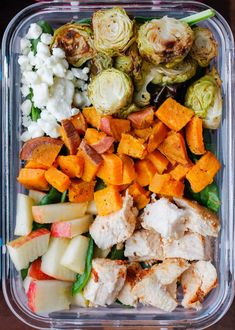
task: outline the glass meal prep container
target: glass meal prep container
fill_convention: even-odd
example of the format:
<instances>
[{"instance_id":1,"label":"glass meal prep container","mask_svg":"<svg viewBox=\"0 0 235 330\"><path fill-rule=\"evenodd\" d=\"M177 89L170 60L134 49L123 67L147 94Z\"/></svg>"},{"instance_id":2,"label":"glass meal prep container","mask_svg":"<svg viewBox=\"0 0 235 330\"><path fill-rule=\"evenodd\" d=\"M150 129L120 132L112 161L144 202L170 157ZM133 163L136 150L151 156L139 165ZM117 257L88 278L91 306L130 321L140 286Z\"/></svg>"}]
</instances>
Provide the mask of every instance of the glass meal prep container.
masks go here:
<instances>
[{"instance_id":1,"label":"glass meal prep container","mask_svg":"<svg viewBox=\"0 0 235 330\"><path fill-rule=\"evenodd\" d=\"M150 307L125 308L118 305L102 308L83 308L73 307L67 311L56 312L41 316L33 313L29 310L20 275L14 268L4 247L2 257L3 265L3 274L2 283L5 299L12 312L23 322L35 328L78 329L122 327L133 328L137 326L148 326L154 328L166 327L171 328L200 329L205 328L215 323L226 313L232 302L234 294L234 239L233 208L234 201L233 160L234 121L232 91L234 75L234 68L233 64L234 48L233 38L230 28L221 15L217 13L216 17L206 20L198 25L210 27L218 43L219 53L215 63L223 82L223 118L220 128L213 134L213 143L216 147L217 156L222 164L222 168L217 177L222 203L219 216L221 220L221 231L219 237L215 241L213 262L217 268L218 276L218 286L206 298L200 311L186 310L180 306L172 313L163 312ZM31 23L46 19L54 28L69 21L90 17L95 10L116 6L121 6L131 15L157 18L166 15L179 18L207 9L209 7L201 3L190 1L105 1L99 2L86 0L68 2L46 2L30 6L21 11L9 24L4 35L2 47L3 76L2 87L2 151L3 155L2 170L2 228L3 244L13 239L14 226L16 209L16 194L25 190L17 183L16 179L21 163L18 156L21 145L20 137L21 129L21 118L20 105L22 101L20 91L20 69L17 62L20 51L20 38L24 36Z\"/></svg>"}]
</instances>

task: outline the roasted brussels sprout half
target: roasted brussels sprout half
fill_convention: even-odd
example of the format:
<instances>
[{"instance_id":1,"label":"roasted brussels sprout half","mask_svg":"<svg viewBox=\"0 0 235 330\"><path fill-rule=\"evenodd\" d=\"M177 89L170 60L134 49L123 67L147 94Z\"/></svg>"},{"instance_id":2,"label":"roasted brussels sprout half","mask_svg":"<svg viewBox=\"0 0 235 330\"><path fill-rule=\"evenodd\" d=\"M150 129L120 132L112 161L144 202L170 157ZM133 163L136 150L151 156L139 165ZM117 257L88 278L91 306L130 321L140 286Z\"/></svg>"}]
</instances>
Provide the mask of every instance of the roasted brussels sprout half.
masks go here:
<instances>
[{"instance_id":1,"label":"roasted brussels sprout half","mask_svg":"<svg viewBox=\"0 0 235 330\"><path fill-rule=\"evenodd\" d=\"M67 61L74 66L79 67L83 64L88 60L92 58L95 53L93 46L93 38L92 40L93 33L90 26L83 24L73 23L69 23L62 26L55 31L51 47L57 47L62 48L65 52Z\"/></svg>"},{"instance_id":2,"label":"roasted brussels sprout half","mask_svg":"<svg viewBox=\"0 0 235 330\"><path fill-rule=\"evenodd\" d=\"M136 92L134 98L135 103L139 106L145 106L149 104L150 99L150 95L147 89L148 84L151 82L154 84L164 86L162 85L166 85L177 84L182 83L190 79L195 75L197 68L197 62L191 58L187 56L183 61L179 63L173 68L167 68L165 64L155 65L144 61L141 70L142 78L138 81L136 79Z\"/></svg>"},{"instance_id":3,"label":"roasted brussels sprout half","mask_svg":"<svg viewBox=\"0 0 235 330\"><path fill-rule=\"evenodd\" d=\"M133 43L126 52L125 54L122 54L116 57L114 66L119 70L131 75L132 76L136 79L140 79L141 77L141 69L142 59L138 51L137 43Z\"/></svg>"},{"instance_id":4,"label":"roasted brussels sprout half","mask_svg":"<svg viewBox=\"0 0 235 330\"><path fill-rule=\"evenodd\" d=\"M217 56L217 43L214 38L212 32L207 28L201 27L197 27L193 29L194 37L194 41L191 49L190 52L191 57L197 61L200 66L204 67L208 66L210 62L213 58Z\"/></svg>"},{"instance_id":5,"label":"roasted brussels sprout half","mask_svg":"<svg viewBox=\"0 0 235 330\"><path fill-rule=\"evenodd\" d=\"M92 58L91 63L91 67L90 72L91 70L91 75L94 76L98 74L102 71L106 69L112 68L113 64L113 60L110 56L105 54L106 53L98 53Z\"/></svg>"},{"instance_id":6,"label":"roasted brussels sprout half","mask_svg":"<svg viewBox=\"0 0 235 330\"><path fill-rule=\"evenodd\" d=\"M172 67L183 60L190 50L193 42L193 32L187 23L181 21L174 18L170 18L166 16L160 19L154 19L140 26L138 33L137 40L140 53L143 58L148 61L152 63L157 65L161 63L166 63L168 67Z\"/></svg>"},{"instance_id":7,"label":"roasted brussels sprout half","mask_svg":"<svg viewBox=\"0 0 235 330\"><path fill-rule=\"evenodd\" d=\"M128 116L129 115L134 112L136 112L142 110L133 103L132 104L126 107L121 109L118 113L118 117L121 118L127 118Z\"/></svg>"},{"instance_id":8,"label":"roasted brussels sprout half","mask_svg":"<svg viewBox=\"0 0 235 330\"><path fill-rule=\"evenodd\" d=\"M123 52L131 45L134 40L135 34L135 26L134 22L129 18L124 9L117 7L105 10L100 10L94 13L92 19L92 23L94 34L94 42L96 50L103 52L111 56L119 54Z\"/></svg>"},{"instance_id":9,"label":"roasted brussels sprout half","mask_svg":"<svg viewBox=\"0 0 235 330\"><path fill-rule=\"evenodd\" d=\"M213 68L212 71L207 74L195 82L188 88L185 99L185 105L190 108L194 111L196 115L203 119L203 127L211 129L217 129L220 123L222 114L222 104L221 85L221 81L219 76L215 68Z\"/></svg>"},{"instance_id":10,"label":"roasted brussels sprout half","mask_svg":"<svg viewBox=\"0 0 235 330\"><path fill-rule=\"evenodd\" d=\"M123 108L124 108L130 104L132 100L133 90L133 86L131 78L126 74L114 68L112 68L103 71L92 79L91 83L88 86L88 95L92 103L98 112L103 115L109 115L116 114Z\"/></svg>"}]
</instances>

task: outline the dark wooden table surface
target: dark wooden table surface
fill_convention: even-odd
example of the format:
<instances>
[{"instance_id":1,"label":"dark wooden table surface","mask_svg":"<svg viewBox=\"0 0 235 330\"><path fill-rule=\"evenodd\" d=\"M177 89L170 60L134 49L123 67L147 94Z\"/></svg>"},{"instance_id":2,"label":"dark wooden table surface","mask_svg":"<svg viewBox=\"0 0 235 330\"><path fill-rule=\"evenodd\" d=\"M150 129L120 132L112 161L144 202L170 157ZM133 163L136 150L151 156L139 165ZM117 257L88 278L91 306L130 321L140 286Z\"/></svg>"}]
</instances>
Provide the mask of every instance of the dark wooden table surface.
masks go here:
<instances>
[{"instance_id":1,"label":"dark wooden table surface","mask_svg":"<svg viewBox=\"0 0 235 330\"><path fill-rule=\"evenodd\" d=\"M5 29L7 25L13 16L21 9L28 5L33 3L33 1L25 0L0 0L0 40ZM25 325L18 320L11 312L5 303L3 295L0 289L0 330L27 330L32 328ZM204 2L213 7L221 13L227 20L230 24L235 36L235 0L205 0ZM214 325L208 329L212 330L235 330L235 300L227 314L215 325Z\"/></svg>"}]
</instances>

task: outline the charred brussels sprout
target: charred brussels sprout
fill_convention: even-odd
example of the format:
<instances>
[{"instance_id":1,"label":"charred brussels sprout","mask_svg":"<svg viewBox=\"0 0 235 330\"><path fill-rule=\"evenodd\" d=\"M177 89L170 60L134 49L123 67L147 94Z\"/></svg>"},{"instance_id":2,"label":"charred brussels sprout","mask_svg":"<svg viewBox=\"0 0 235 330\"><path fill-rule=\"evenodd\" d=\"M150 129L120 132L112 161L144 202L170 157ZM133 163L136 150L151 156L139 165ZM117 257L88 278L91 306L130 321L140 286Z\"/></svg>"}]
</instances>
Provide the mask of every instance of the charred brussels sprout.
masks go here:
<instances>
[{"instance_id":1,"label":"charred brussels sprout","mask_svg":"<svg viewBox=\"0 0 235 330\"><path fill-rule=\"evenodd\" d=\"M95 53L93 46L93 38L92 40L93 33L90 26L83 24L73 23L69 23L62 26L55 31L51 47L57 47L62 48L65 52L67 61L74 66L79 67L83 64L88 60L92 58Z\"/></svg>"},{"instance_id":2,"label":"charred brussels sprout","mask_svg":"<svg viewBox=\"0 0 235 330\"><path fill-rule=\"evenodd\" d=\"M207 74L195 82L188 88L185 99L185 105L190 108L194 111L196 115L203 119L203 127L211 129L217 129L220 123L222 114L222 104L221 85L221 81L217 72L214 67L211 72Z\"/></svg>"},{"instance_id":3,"label":"charred brussels sprout","mask_svg":"<svg viewBox=\"0 0 235 330\"><path fill-rule=\"evenodd\" d=\"M112 58L104 53L98 53L92 58L91 65L91 72L92 76L94 76L98 74L102 71L106 69L112 68L113 64L113 62Z\"/></svg>"},{"instance_id":4,"label":"charred brussels sprout","mask_svg":"<svg viewBox=\"0 0 235 330\"><path fill-rule=\"evenodd\" d=\"M150 62L154 64L166 63L168 67L171 67L182 61L189 52L193 42L193 32L187 23L181 21L174 18L170 18L166 16L160 19L154 19L142 25L139 30L137 40L140 53L143 58Z\"/></svg>"},{"instance_id":5,"label":"charred brussels sprout","mask_svg":"<svg viewBox=\"0 0 235 330\"><path fill-rule=\"evenodd\" d=\"M191 49L190 52L191 57L197 61L200 66L204 67L208 66L210 62L213 58L217 56L217 43L214 38L212 33L209 29L201 27L197 27L193 29L194 35L194 41Z\"/></svg>"},{"instance_id":6,"label":"charred brussels sprout","mask_svg":"<svg viewBox=\"0 0 235 330\"><path fill-rule=\"evenodd\" d=\"M106 10L99 10L93 14L92 23L93 28L94 32L94 41L95 47L98 51L103 52L111 56L119 54L123 52L131 45L134 40L135 34L135 26L134 22L129 18L124 9L116 7Z\"/></svg>"},{"instance_id":7,"label":"charred brussels sprout","mask_svg":"<svg viewBox=\"0 0 235 330\"><path fill-rule=\"evenodd\" d=\"M108 115L117 114L121 109L126 107L131 103L133 92L133 86L131 78L126 74L116 69L113 68L102 71L101 73L94 77L88 87L88 95L92 103L98 112L103 115Z\"/></svg>"},{"instance_id":8,"label":"charred brussels sprout","mask_svg":"<svg viewBox=\"0 0 235 330\"><path fill-rule=\"evenodd\" d=\"M119 70L129 74L131 73L133 69L133 65L131 57L127 55L120 55L115 58L115 68Z\"/></svg>"},{"instance_id":9,"label":"charred brussels sprout","mask_svg":"<svg viewBox=\"0 0 235 330\"><path fill-rule=\"evenodd\" d=\"M141 77L141 69L142 59L138 51L137 43L133 43L126 52L125 54L121 54L115 58L115 64L114 64L117 69L131 75L132 76L136 79L140 79Z\"/></svg>"}]
</instances>

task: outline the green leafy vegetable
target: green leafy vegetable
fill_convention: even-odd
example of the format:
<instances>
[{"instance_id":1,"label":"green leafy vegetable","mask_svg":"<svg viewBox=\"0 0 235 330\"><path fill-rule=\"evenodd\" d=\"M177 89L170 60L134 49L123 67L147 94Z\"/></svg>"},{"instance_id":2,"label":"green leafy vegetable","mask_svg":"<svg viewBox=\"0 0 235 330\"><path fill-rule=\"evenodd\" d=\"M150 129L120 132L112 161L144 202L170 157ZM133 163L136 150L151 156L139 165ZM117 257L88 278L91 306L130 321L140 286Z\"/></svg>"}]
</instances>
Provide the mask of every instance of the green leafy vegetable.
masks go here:
<instances>
[{"instance_id":1,"label":"green leafy vegetable","mask_svg":"<svg viewBox=\"0 0 235 330\"><path fill-rule=\"evenodd\" d=\"M106 186L106 185L103 180L97 177L95 188L94 190L96 191L101 190L107 187Z\"/></svg>"},{"instance_id":2,"label":"green leafy vegetable","mask_svg":"<svg viewBox=\"0 0 235 330\"><path fill-rule=\"evenodd\" d=\"M33 92L32 88L30 88L30 92L27 97L27 99L29 99L30 100L32 104L30 116L31 116L32 121L37 121L40 117L41 110L38 108L34 106L33 97Z\"/></svg>"},{"instance_id":3,"label":"green leafy vegetable","mask_svg":"<svg viewBox=\"0 0 235 330\"><path fill-rule=\"evenodd\" d=\"M209 18L211 18L215 16L216 12L212 9L208 9L198 13L182 18L180 20L189 24L189 25L193 25L198 23Z\"/></svg>"},{"instance_id":4,"label":"green leafy vegetable","mask_svg":"<svg viewBox=\"0 0 235 330\"><path fill-rule=\"evenodd\" d=\"M128 308L133 308L133 306L129 305L123 304L120 300L116 299L116 303Z\"/></svg>"},{"instance_id":5,"label":"green leafy vegetable","mask_svg":"<svg viewBox=\"0 0 235 330\"><path fill-rule=\"evenodd\" d=\"M67 190L63 192L61 196L61 203L64 203L66 201L67 195Z\"/></svg>"},{"instance_id":6,"label":"green leafy vegetable","mask_svg":"<svg viewBox=\"0 0 235 330\"><path fill-rule=\"evenodd\" d=\"M91 18L84 18L78 21L77 22L77 23L82 24L89 24L90 26L91 22Z\"/></svg>"},{"instance_id":7,"label":"green leafy vegetable","mask_svg":"<svg viewBox=\"0 0 235 330\"><path fill-rule=\"evenodd\" d=\"M216 183L214 182L209 185L200 192L198 193L193 192L189 184L186 180L185 185L185 192L186 196L195 200L202 205L205 206L211 210L215 212L218 212L221 204L218 187Z\"/></svg>"},{"instance_id":8,"label":"green leafy vegetable","mask_svg":"<svg viewBox=\"0 0 235 330\"><path fill-rule=\"evenodd\" d=\"M84 273L82 275L78 274L76 277L76 282L73 283L72 290L72 295L74 295L80 292L81 292L88 282L91 274L92 264L92 260L94 252L94 242L92 238L90 237L87 253L86 257L86 261Z\"/></svg>"},{"instance_id":9,"label":"green leafy vegetable","mask_svg":"<svg viewBox=\"0 0 235 330\"><path fill-rule=\"evenodd\" d=\"M140 264L143 269L147 269L151 268L151 265L147 263L143 262L140 262Z\"/></svg>"},{"instance_id":10,"label":"green leafy vegetable","mask_svg":"<svg viewBox=\"0 0 235 330\"><path fill-rule=\"evenodd\" d=\"M30 265L26 268L21 270L21 274L22 280L25 280L26 276L27 278L28 272Z\"/></svg>"},{"instance_id":11,"label":"green leafy vegetable","mask_svg":"<svg viewBox=\"0 0 235 330\"><path fill-rule=\"evenodd\" d=\"M57 203L61 202L62 196L60 192L53 187L52 187L49 192L49 193L44 196L39 203L39 205L44 205Z\"/></svg>"},{"instance_id":12,"label":"green leafy vegetable","mask_svg":"<svg viewBox=\"0 0 235 330\"><path fill-rule=\"evenodd\" d=\"M124 255L124 248L119 249L118 250L116 245L115 245L114 245L111 250L108 256L109 259L114 260L124 260L126 259Z\"/></svg>"},{"instance_id":13,"label":"green leafy vegetable","mask_svg":"<svg viewBox=\"0 0 235 330\"><path fill-rule=\"evenodd\" d=\"M33 222L32 230L34 231L38 229L45 228L49 230L51 229L51 224L41 224L34 221Z\"/></svg>"}]
</instances>

